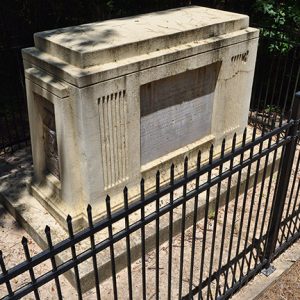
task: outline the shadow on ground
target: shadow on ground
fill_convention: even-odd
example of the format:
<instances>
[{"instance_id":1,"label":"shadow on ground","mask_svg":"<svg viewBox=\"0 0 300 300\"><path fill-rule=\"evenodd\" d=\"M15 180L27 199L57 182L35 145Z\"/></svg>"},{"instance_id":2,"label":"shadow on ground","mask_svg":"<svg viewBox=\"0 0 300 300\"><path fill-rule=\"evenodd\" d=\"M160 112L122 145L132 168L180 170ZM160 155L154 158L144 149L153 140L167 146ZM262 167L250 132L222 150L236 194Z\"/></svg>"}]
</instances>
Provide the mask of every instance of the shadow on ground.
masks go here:
<instances>
[{"instance_id":1,"label":"shadow on ground","mask_svg":"<svg viewBox=\"0 0 300 300\"><path fill-rule=\"evenodd\" d=\"M0 227L4 214L6 213L5 196L8 195L16 202L18 201L19 197L26 189L26 184L31 178L33 173L31 152L29 147L25 147L11 154L7 154L0 157L0 202L3 206L0 205ZM15 226L17 229L20 225L16 222Z\"/></svg>"}]
</instances>

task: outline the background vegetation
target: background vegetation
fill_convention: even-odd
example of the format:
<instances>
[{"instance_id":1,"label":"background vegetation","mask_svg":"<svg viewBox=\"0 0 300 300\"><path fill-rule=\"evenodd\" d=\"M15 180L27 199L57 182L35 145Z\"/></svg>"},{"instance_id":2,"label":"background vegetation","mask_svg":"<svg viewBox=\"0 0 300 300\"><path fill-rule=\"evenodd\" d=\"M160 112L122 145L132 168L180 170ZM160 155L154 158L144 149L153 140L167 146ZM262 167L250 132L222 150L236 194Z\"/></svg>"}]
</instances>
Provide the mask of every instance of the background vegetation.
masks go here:
<instances>
[{"instance_id":1,"label":"background vegetation","mask_svg":"<svg viewBox=\"0 0 300 300\"><path fill-rule=\"evenodd\" d=\"M258 96L254 93L254 97L262 98L262 103L272 105L276 96L278 100L278 105L287 98L279 99L278 93L283 94L284 89L287 85L289 99L293 96L294 91L293 84L297 86L298 78L296 67L299 63L299 52L292 53L293 49L300 41L300 0L1 0L0 21L0 154L2 145L13 144L15 140L28 140L29 135L22 59L20 50L25 47L33 46L33 34L40 31L98 21L113 18L122 17L190 5L199 5L246 14L250 16L251 25L262 28L256 76L254 84L259 89ZM293 66L291 71L292 81L284 72L291 63ZM275 74L283 74L282 79Z\"/></svg>"},{"instance_id":2,"label":"background vegetation","mask_svg":"<svg viewBox=\"0 0 300 300\"><path fill-rule=\"evenodd\" d=\"M250 15L252 23L265 28L264 35L281 39L292 40L299 39L300 35L300 0L286 0L282 1L274 0L67 0L2 0L0 14L0 47L2 47L33 44L32 36L34 32L55 28L91 22L113 18L133 15L183 6L192 5L199 5L223 9L243 13ZM285 31L286 33L279 33L279 31Z\"/></svg>"}]
</instances>

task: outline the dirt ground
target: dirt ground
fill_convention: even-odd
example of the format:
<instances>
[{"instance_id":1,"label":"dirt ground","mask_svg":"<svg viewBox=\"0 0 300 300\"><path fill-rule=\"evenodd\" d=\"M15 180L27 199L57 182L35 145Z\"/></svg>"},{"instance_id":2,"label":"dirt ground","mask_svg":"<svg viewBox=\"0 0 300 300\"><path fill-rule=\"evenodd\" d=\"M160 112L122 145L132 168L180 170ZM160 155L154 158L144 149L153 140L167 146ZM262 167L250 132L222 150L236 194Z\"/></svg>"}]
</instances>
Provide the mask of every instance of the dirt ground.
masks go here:
<instances>
[{"instance_id":1,"label":"dirt ground","mask_svg":"<svg viewBox=\"0 0 300 300\"><path fill-rule=\"evenodd\" d=\"M230 202L228 208L227 222L224 223L225 214L224 207L220 207L217 211L210 212L207 227L205 228L203 219L197 223L195 240L196 242L194 256L191 255L192 227L186 230L183 241L184 249L184 266L181 274L179 274L179 266L180 250L182 246L180 234L173 237L172 246L172 298L178 298L178 289L179 277L182 276L182 296L188 292L190 279L193 287L199 286L199 270L203 269L203 279L218 269L219 264L225 265L238 253L247 247L255 237L262 236L266 230L266 226L258 227L262 223L264 207L266 207L266 218L268 218L271 204L267 196L269 192L273 193L276 176L271 180L267 179L261 184L257 184L246 192L245 198L243 194L236 198L237 212L233 218L235 201ZM24 256L21 241L23 235L28 238L31 255L37 254L41 250L7 212L2 208L0 212L0 248L3 252L8 269L24 260ZM159 247L159 257L160 299L167 299L168 256L170 248L167 241ZM151 251L146 255L147 299L155 299L155 275L156 251ZM133 293L134 299L141 299L141 259L132 264ZM128 299L128 282L127 269L125 268L117 274L117 282L120 299ZM77 295L75 290L64 277L60 276L64 299L76 299ZM56 299L55 282L51 282L40 289L41 299ZM111 278L101 283L101 299L112 299L113 295ZM256 262L249 252L246 258L249 262L249 267L246 263L241 266L236 265L236 277L247 271L247 268L252 268ZM35 268L36 277L40 276L51 269L51 264L48 262ZM12 284L16 287L28 282L28 273L21 277L15 278ZM95 288L84 294L84 299L96 299ZM213 280L210 285L213 295L218 292L216 284ZM223 274L219 283L219 290L225 290ZM228 284L233 283L232 270L228 270ZM224 249L221 248L221 239L223 230L225 230ZM0 298L6 295L5 287L0 286ZM194 263L193 272L194 276L190 277L190 267L192 259ZM298 186L300 176L299 171L292 174L297 180ZM221 191L227 190L227 182L220 186ZM293 196L291 204L299 205L299 199L295 200ZM181 214L181 206L174 210L174 214ZM199 263L202 253L205 253L203 263ZM29 295L24 299L34 299L33 295ZM274 298L278 299L300 299L300 298ZM214 227L216 225L215 238L213 238ZM300 223L298 219L296 228L300 227ZM245 206L243 211L242 204L245 199ZM101 263L101 257L97 255L97 259ZM256 162L251 167L256 168ZM246 212L242 218L242 211ZM163 218L168 218L167 213ZM268 161L272 161L271 155ZM300 153L298 150L296 158ZM206 231L206 238L203 237ZM250 228L248 233L246 228ZM204 291L203 296L206 296Z\"/></svg>"},{"instance_id":2,"label":"dirt ground","mask_svg":"<svg viewBox=\"0 0 300 300\"><path fill-rule=\"evenodd\" d=\"M0 248L3 253L3 257L7 268L10 268L25 260L25 256L21 242L23 236L27 238L31 256L35 255L41 252L42 250L32 239L27 233L5 209L0 204ZM77 295L75 290L64 277L60 276L60 280L64 293L65 299L76 299ZM39 290L41 299L57 299L54 281L46 285L46 288ZM34 269L37 276L44 274L45 270L50 269L51 265L49 261L47 264L41 265L38 269ZM19 286L29 278L26 276L19 276L11 282L12 286ZM0 300L6 294L5 287L1 286L0 289ZM23 299L35 299L33 295L29 295Z\"/></svg>"},{"instance_id":3,"label":"dirt ground","mask_svg":"<svg viewBox=\"0 0 300 300\"><path fill-rule=\"evenodd\" d=\"M4 258L7 263L7 268L16 265L21 260L25 259L21 241L22 237L24 236L28 239L31 253L33 255L39 253L41 249L31 238L25 231L24 229L20 227L13 217L0 205L0 237L1 235L0 243L0 247L5 255ZM300 299L300 261L298 261L289 269L285 272L266 290L261 294L257 300L295 300ZM65 299L76 299L77 295L75 290L63 276L61 276L60 280L64 293ZM51 283L47 289L40 290L41 295L41 299L56 299L56 292L54 283ZM86 294L84 298L89 299L95 299L95 295L94 290ZM29 295L24 299L34 299L33 295ZM19 283L16 278L12 284L18 285ZM112 295L108 293L105 298L109 299ZM147 259L151 261L151 256Z\"/></svg>"},{"instance_id":4,"label":"dirt ground","mask_svg":"<svg viewBox=\"0 0 300 300\"><path fill-rule=\"evenodd\" d=\"M300 300L300 261L298 261L289 269L281 275L279 279L274 282L268 289L264 291L262 295L258 297L258 300Z\"/></svg>"}]
</instances>

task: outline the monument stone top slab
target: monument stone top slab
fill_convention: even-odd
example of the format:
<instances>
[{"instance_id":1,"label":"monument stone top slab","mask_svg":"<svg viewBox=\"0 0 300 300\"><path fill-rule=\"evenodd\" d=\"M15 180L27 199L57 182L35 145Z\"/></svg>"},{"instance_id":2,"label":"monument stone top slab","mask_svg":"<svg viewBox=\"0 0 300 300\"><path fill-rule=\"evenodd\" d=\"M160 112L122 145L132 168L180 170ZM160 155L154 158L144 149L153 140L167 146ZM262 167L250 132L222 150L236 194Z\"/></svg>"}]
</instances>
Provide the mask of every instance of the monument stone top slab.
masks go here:
<instances>
[{"instance_id":1,"label":"monument stone top slab","mask_svg":"<svg viewBox=\"0 0 300 300\"><path fill-rule=\"evenodd\" d=\"M142 15L93 23L36 33L34 37L36 48L62 60L69 64L82 68L118 61L132 57L149 53L191 42L195 42L195 38L201 40L207 38L226 34L248 28L249 24L249 16L196 6L190 7L182 8Z\"/></svg>"}]
</instances>

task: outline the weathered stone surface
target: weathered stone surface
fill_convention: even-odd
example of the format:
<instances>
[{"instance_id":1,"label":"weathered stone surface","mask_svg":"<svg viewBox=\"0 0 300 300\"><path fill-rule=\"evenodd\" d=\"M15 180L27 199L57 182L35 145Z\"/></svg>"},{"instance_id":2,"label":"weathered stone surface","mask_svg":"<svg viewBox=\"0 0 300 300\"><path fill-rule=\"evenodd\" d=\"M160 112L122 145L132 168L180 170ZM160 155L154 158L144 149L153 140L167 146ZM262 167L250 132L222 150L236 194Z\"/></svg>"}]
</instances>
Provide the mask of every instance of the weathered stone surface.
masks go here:
<instances>
[{"instance_id":1,"label":"weathered stone surface","mask_svg":"<svg viewBox=\"0 0 300 300\"><path fill-rule=\"evenodd\" d=\"M211 134L211 121L213 109L213 104L214 92L220 67L220 63L216 63L199 69L189 71L146 84L141 87L141 161L142 165L160 157Z\"/></svg>"},{"instance_id":2,"label":"weathered stone surface","mask_svg":"<svg viewBox=\"0 0 300 300\"><path fill-rule=\"evenodd\" d=\"M153 176L158 168L162 170L161 183L168 181L168 169L172 161L176 164L176 173L182 173L182 161L185 156L189 157L191 166L195 162L198 149L205 150L211 142L218 144L222 138L242 131L246 125L257 49L258 30L248 27L249 20L247 16L200 7L189 7L133 17L49 31L35 35L35 47L23 50L34 167L34 179L31 191L58 220L64 220L69 212L77 221L79 227L86 218L84 209L88 203L92 204L99 218L105 213L104 197L109 193L112 197L112 207L117 208L122 206L122 189L127 184L130 198L135 199L139 192L139 182L142 176L146 178L146 191L152 190L154 184ZM54 104L54 110L59 168L59 179L49 173L46 177L45 149L43 141L42 111L48 102Z\"/></svg>"},{"instance_id":3,"label":"weathered stone surface","mask_svg":"<svg viewBox=\"0 0 300 300\"><path fill-rule=\"evenodd\" d=\"M134 56L138 56L159 50L166 49L183 44L234 32L248 27L248 17L243 15L196 6L192 7L181 8L138 16L112 20L53 30L35 34L34 38L36 47L42 51L61 59L67 63L81 68L123 60Z\"/></svg>"},{"instance_id":4,"label":"weathered stone surface","mask_svg":"<svg viewBox=\"0 0 300 300\"><path fill-rule=\"evenodd\" d=\"M46 172L49 172L59 179L60 177L59 165L59 161L57 145L56 129L55 122L54 110L53 105L52 105L50 110L46 108L44 108L43 128L43 138L44 142L45 156Z\"/></svg>"}]
</instances>

